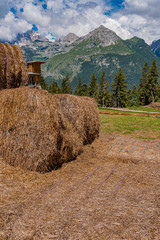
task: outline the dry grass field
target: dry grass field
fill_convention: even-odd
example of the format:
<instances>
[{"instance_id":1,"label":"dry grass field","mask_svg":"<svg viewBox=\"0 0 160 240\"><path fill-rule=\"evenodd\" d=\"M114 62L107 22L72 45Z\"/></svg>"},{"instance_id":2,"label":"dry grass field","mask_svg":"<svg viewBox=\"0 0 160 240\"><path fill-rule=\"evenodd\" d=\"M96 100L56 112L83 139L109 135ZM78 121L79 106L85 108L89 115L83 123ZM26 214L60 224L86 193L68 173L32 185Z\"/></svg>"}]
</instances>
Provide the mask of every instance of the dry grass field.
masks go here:
<instances>
[{"instance_id":1,"label":"dry grass field","mask_svg":"<svg viewBox=\"0 0 160 240\"><path fill-rule=\"evenodd\" d=\"M84 148L84 152L74 161L65 164L58 170L43 174L22 170L17 167L8 166L1 158L0 163L1 167L0 172L1 194L0 225L0 240L7 240L81 240L160 240L160 150L160 140L154 140L136 139L129 136L113 135L105 133L101 133L100 138Z\"/></svg>"}]
</instances>

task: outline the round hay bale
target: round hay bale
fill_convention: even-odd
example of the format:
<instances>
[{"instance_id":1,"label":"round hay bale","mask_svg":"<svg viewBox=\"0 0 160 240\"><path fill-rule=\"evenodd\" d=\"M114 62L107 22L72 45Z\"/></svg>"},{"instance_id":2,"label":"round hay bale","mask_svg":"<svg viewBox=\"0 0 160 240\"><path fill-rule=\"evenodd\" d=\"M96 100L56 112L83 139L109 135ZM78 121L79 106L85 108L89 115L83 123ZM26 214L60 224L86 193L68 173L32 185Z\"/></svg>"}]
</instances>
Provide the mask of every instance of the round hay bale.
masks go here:
<instances>
[{"instance_id":1,"label":"round hay bale","mask_svg":"<svg viewBox=\"0 0 160 240\"><path fill-rule=\"evenodd\" d=\"M0 45L0 91L1 89L5 89L7 88L6 73L7 68L6 61L5 47L4 46L1 42Z\"/></svg>"},{"instance_id":2,"label":"round hay bale","mask_svg":"<svg viewBox=\"0 0 160 240\"><path fill-rule=\"evenodd\" d=\"M0 90L4 89L15 88L19 87L20 86L27 86L28 84L28 75L26 65L22 51L20 47L12 45L1 43L0 44Z\"/></svg>"},{"instance_id":3,"label":"round hay bale","mask_svg":"<svg viewBox=\"0 0 160 240\"><path fill-rule=\"evenodd\" d=\"M24 61L24 56L22 51L21 48L15 45L11 45L12 48L15 56L16 64L16 73L15 71L17 81L20 83L20 86L27 86L28 84L29 79L28 74L28 73L25 60Z\"/></svg>"},{"instance_id":4,"label":"round hay bale","mask_svg":"<svg viewBox=\"0 0 160 240\"><path fill-rule=\"evenodd\" d=\"M55 95L58 100L60 101L60 105L61 111L62 111L64 116L73 126L76 130L82 137L83 134L83 143L84 145L92 142L94 139L99 133L99 116L98 112L95 112L95 101L92 99L88 97L80 97L73 96L69 97L69 96L65 94L63 95L59 94L61 95ZM98 109L96 106L96 110L98 111ZM74 101L73 102L73 97L74 97ZM82 128L83 126L83 130L82 132Z\"/></svg>"},{"instance_id":5,"label":"round hay bale","mask_svg":"<svg viewBox=\"0 0 160 240\"><path fill-rule=\"evenodd\" d=\"M0 155L5 161L13 166L19 166L24 169L41 172L46 172L56 168L66 162L75 159L82 150L84 144L90 143L99 136L100 125L99 116L97 105L94 99L69 95L51 95L46 91L24 87L15 89L4 90L0 91L0 151Z\"/></svg>"},{"instance_id":6,"label":"round hay bale","mask_svg":"<svg viewBox=\"0 0 160 240\"><path fill-rule=\"evenodd\" d=\"M8 44L3 44L4 50L5 50L6 60L6 70L5 74L6 80L6 88L9 89L7 88L12 88L16 87L15 74L15 70L13 57L11 49Z\"/></svg>"}]
</instances>

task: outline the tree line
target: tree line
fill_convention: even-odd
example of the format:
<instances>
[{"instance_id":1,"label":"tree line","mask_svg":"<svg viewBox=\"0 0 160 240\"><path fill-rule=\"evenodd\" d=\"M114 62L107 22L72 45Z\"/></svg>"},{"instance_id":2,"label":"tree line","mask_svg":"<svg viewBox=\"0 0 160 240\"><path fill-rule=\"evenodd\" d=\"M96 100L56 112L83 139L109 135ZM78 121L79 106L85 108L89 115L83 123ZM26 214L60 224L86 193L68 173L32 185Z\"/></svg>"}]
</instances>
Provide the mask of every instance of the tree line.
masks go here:
<instances>
[{"instance_id":1,"label":"tree line","mask_svg":"<svg viewBox=\"0 0 160 240\"><path fill-rule=\"evenodd\" d=\"M87 96L95 98L99 106L104 107L122 107L138 105L146 105L152 102L156 102L160 97L160 85L158 82L159 75L158 74L158 69L157 64L155 58L152 63L151 68L146 62L142 70L142 74L139 83L139 87L134 86L132 90L128 88L128 86L125 75L120 67L112 82L109 88L109 83L105 71L102 72L99 83L99 85L95 73L93 73L88 87L87 84L83 83L81 77L78 77L76 86L74 90L72 90L71 83L69 76L67 75L64 77L61 83L60 87L55 80L48 86L43 78L42 83L42 88L47 90L53 94L73 94L79 96Z\"/></svg>"}]
</instances>

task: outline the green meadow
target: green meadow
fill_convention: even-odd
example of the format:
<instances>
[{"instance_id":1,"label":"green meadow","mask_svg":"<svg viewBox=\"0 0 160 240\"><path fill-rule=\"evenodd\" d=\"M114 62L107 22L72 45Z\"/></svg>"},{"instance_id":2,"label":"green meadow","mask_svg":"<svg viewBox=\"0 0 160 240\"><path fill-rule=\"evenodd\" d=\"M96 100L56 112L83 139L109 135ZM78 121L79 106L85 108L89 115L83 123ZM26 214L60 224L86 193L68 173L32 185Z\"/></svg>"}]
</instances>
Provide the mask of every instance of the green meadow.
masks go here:
<instances>
[{"instance_id":1,"label":"green meadow","mask_svg":"<svg viewBox=\"0 0 160 240\"><path fill-rule=\"evenodd\" d=\"M152 117L149 113L148 116L125 115L116 115L100 114L101 126L101 132L108 133L117 134L130 135L131 137L145 139L160 139L160 116L158 117ZM116 110L108 110L108 109L105 111L110 111L114 112Z\"/></svg>"}]
</instances>

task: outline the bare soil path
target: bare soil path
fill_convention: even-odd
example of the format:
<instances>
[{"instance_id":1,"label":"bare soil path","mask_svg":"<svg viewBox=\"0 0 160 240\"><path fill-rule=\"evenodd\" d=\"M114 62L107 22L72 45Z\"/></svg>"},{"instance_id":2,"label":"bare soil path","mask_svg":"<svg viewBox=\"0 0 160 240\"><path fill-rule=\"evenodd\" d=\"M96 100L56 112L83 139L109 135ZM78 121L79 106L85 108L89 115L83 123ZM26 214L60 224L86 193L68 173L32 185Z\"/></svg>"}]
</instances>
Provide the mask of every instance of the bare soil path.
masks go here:
<instances>
[{"instance_id":1,"label":"bare soil path","mask_svg":"<svg viewBox=\"0 0 160 240\"><path fill-rule=\"evenodd\" d=\"M0 231L0 239L26 240L39 239L50 240L48 239L63 240L156 240L160 240L160 141L150 140L135 139L123 136L101 134L100 138L95 141L90 145L85 147L84 151L76 160L63 165L61 169L42 175L37 173L26 171L9 166L1 160L0 179L2 192L0 216L1 218Z\"/></svg>"},{"instance_id":2,"label":"bare soil path","mask_svg":"<svg viewBox=\"0 0 160 240\"><path fill-rule=\"evenodd\" d=\"M144 113L156 114L160 114L160 112L152 112L148 111L136 110L131 110L127 108L118 108L106 107L106 109L116 110L121 111L131 112Z\"/></svg>"}]
</instances>

